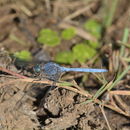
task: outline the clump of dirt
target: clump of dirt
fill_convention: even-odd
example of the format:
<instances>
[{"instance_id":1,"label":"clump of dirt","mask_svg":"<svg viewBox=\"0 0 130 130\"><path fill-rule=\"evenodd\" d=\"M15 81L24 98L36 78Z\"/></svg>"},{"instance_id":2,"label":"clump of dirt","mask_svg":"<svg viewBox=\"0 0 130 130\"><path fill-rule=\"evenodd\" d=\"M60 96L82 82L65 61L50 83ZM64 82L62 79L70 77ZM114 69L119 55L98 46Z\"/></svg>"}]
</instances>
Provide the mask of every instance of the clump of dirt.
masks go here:
<instances>
[{"instance_id":1,"label":"clump of dirt","mask_svg":"<svg viewBox=\"0 0 130 130\"><path fill-rule=\"evenodd\" d=\"M43 105L40 105L40 107L38 110L38 116L40 117L39 121L43 123L43 129L54 129L56 130L69 128L88 129L86 130L97 129L107 129L105 121L99 116L100 114L101 116L100 111L97 111L93 104L87 104L85 105L81 103L87 99L73 92L63 89L55 89L50 92L50 94L45 99Z\"/></svg>"},{"instance_id":2,"label":"clump of dirt","mask_svg":"<svg viewBox=\"0 0 130 130\"><path fill-rule=\"evenodd\" d=\"M14 82L12 82L12 79L6 78L1 78L0 83L1 84L0 89L0 95L1 93L0 100L0 125L1 129L15 129L13 130L22 129L29 129L38 128L39 124L36 114L33 110L31 104L24 103L24 104L19 107L18 108L18 103L21 99L24 94L23 92L18 89L17 85L21 85L18 87L20 87L25 84L18 84ZM4 82L8 80L8 84L7 82Z\"/></svg>"}]
</instances>

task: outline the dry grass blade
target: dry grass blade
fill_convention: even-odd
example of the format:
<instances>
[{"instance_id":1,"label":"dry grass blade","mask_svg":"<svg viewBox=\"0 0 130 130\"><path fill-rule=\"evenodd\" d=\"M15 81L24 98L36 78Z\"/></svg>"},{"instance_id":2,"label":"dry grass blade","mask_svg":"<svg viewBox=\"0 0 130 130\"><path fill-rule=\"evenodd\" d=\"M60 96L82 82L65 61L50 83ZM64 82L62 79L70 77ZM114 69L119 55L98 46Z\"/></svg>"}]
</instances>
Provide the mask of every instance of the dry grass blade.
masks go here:
<instances>
[{"instance_id":1,"label":"dry grass blade","mask_svg":"<svg viewBox=\"0 0 130 130\"><path fill-rule=\"evenodd\" d=\"M96 5L95 1L93 4L92 2L89 6L82 8L81 8L78 10L77 10L73 13L64 18L64 21L68 21L78 16L87 11L92 10L90 9Z\"/></svg>"},{"instance_id":2,"label":"dry grass blade","mask_svg":"<svg viewBox=\"0 0 130 130\"><path fill-rule=\"evenodd\" d=\"M6 69L7 68L0 67L0 71L2 71L12 75L17 77L20 78L24 79L28 77L21 75L17 73Z\"/></svg>"},{"instance_id":3,"label":"dry grass blade","mask_svg":"<svg viewBox=\"0 0 130 130\"><path fill-rule=\"evenodd\" d=\"M121 111L123 111L127 114L129 114L129 106L123 101L119 95L124 95L122 96L126 95L124 96L129 95L130 95L130 91L124 91L119 90L115 91L110 91L109 93L111 98L114 98L113 100L113 102L115 98L115 100L116 104L115 105L119 108L123 110ZM116 105L117 103L119 105Z\"/></svg>"},{"instance_id":4,"label":"dry grass blade","mask_svg":"<svg viewBox=\"0 0 130 130\"><path fill-rule=\"evenodd\" d=\"M114 91L110 91L109 94L116 95L130 95L130 91L124 90L116 90Z\"/></svg>"},{"instance_id":5,"label":"dry grass blade","mask_svg":"<svg viewBox=\"0 0 130 130\"><path fill-rule=\"evenodd\" d=\"M109 123L105 113L104 108L103 106L99 105L100 108L106 122L109 130L112 130Z\"/></svg>"},{"instance_id":6,"label":"dry grass blade","mask_svg":"<svg viewBox=\"0 0 130 130\"><path fill-rule=\"evenodd\" d=\"M83 91L79 90L79 86L77 90L77 86L78 85L75 86L76 85L68 82L65 82L61 83L56 83L56 86L59 87L67 89L74 92L78 93L87 97L93 97L85 91ZM25 82L32 82L33 80L33 83L37 83L46 84L52 85L53 83L53 81L48 80L40 81L36 81L36 79L31 78L27 78L25 79L17 79L17 80ZM74 86L76 87L76 88L73 88L69 86Z\"/></svg>"},{"instance_id":7,"label":"dry grass blade","mask_svg":"<svg viewBox=\"0 0 130 130\"><path fill-rule=\"evenodd\" d=\"M112 105L104 104L104 106L112 110L117 112L118 113L119 113L127 117L130 117L130 114L126 113L119 108L116 107Z\"/></svg>"}]
</instances>

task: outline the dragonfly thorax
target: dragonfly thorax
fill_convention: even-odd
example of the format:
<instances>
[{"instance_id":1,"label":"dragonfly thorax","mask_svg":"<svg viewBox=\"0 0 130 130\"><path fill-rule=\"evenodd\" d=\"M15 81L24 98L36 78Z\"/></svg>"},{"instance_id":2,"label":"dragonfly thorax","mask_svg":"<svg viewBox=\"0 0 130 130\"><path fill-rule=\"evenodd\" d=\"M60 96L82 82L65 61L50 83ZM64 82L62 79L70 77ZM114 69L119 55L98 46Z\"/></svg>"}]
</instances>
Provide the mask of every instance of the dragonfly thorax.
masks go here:
<instances>
[{"instance_id":1,"label":"dragonfly thorax","mask_svg":"<svg viewBox=\"0 0 130 130\"><path fill-rule=\"evenodd\" d=\"M60 66L58 64L51 62L47 63L46 64L41 66L41 70L49 79L54 80L58 80L61 75L63 71L62 71Z\"/></svg>"}]
</instances>

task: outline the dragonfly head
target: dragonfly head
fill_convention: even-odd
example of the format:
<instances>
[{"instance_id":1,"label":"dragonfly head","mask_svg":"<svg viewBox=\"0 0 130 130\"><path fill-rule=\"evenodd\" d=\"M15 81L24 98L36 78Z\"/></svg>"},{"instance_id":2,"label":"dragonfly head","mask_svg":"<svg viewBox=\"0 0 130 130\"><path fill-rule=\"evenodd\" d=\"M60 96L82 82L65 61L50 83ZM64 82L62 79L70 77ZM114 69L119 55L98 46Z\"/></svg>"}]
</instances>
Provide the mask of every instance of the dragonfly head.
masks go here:
<instances>
[{"instance_id":1,"label":"dragonfly head","mask_svg":"<svg viewBox=\"0 0 130 130\"><path fill-rule=\"evenodd\" d=\"M41 70L41 68L39 64L35 65L33 68L34 72L39 73Z\"/></svg>"}]
</instances>

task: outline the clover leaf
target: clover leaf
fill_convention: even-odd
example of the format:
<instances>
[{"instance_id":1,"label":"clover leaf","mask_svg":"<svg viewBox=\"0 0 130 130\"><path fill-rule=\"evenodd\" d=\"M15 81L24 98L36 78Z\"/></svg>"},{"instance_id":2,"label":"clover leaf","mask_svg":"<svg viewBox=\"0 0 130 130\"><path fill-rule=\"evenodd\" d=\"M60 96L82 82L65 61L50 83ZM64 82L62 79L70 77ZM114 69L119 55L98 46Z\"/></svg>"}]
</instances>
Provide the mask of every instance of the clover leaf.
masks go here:
<instances>
[{"instance_id":1,"label":"clover leaf","mask_svg":"<svg viewBox=\"0 0 130 130\"><path fill-rule=\"evenodd\" d=\"M90 40L86 42L88 45L95 49L99 48L101 45L99 42L90 41Z\"/></svg>"},{"instance_id":2,"label":"clover leaf","mask_svg":"<svg viewBox=\"0 0 130 130\"><path fill-rule=\"evenodd\" d=\"M76 60L81 63L83 63L87 60L92 58L96 53L96 50L92 48L88 45L84 43L80 43L78 44L77 44L72 48L73 54L74 55Z\"/></svg>"},{"instance_id":3,"label":"clover leaf","mask_svg":"<svg viewBox=\"0 0 130 130\"><path fill-rule=\"evenodd\" d=\"M94 36L99 39L101 36L101 32L102 28L101 24L96 21L97 20L90 19L89 21L88 19L84 25L85 29L89 32Z\"/></svg>"},{"instance_id":4,"label":"clover leaf","mask_svg":"<svg viewBox=\"0 0 130 130\"><path fill-rule=\"evenodd\" d=\"M22 50L22 51L14 53L14 56L19 59L22 60L26 61L30 61L32 58L32 56L30 52L26 50Z\"/></svg>"},{"instance_id":5,"label":"clover leaf","mask_svg":"<svg viewBox=\"0 0 130 130\"><path fill-rule=\"evenodd\" d=\"M73 28L68 28L64 30L63 30L61 34L62 38L66 40L71 40L76 34L76 30Z\"/></svg>"},{"instance_id":6,"label":"clover leaf","mask_svg":"<svg viewBox=\"0 0 130 130\"><path fill-rule=\"evenodd\" d=\"M57 53L56 58L55 56L55 61L61 63L72 64L75 60L75 58L72 52L70 51L63 51L65 52L61 52Z\"/></svg>"},{"instance_id":7,"label":"clover leaf","mask_svg":"<svg viewBox=\"0 0 130 130\"><path fill-rule=\"evenodd\" d=\"M57 32L54 31L50 29L42 29L39 33L37 41L42 44L45 44L49 46L55 46L60 44L60 39L57 33Z\"/></svg>"}]
</instances>

